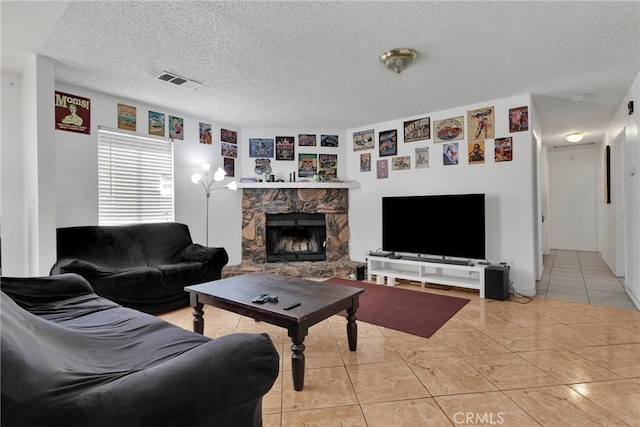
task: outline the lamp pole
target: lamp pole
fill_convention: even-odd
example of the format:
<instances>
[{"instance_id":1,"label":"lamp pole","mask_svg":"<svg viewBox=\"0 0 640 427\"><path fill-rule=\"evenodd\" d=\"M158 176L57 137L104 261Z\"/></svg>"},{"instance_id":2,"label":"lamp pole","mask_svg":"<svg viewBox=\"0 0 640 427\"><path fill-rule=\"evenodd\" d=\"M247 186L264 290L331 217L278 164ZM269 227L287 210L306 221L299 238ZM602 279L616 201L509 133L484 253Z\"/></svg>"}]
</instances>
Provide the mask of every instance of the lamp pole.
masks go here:
<instances>
[{"instance_id":1,"label":"lamp pole","mask_svg":"<svg viewBox=\"0 0 640 427\"><path fill-rule=\"evenodd\" d=\"M194 173L191 178L192 182L197 184L198 183L202 184L206 197L206 232L205 243L208 248L209 244L208 242L209 232L209 201L211 193L214 190L225 188L235 191L237 188L237 183L233 181L225 185L218 187L214 187L215 183L223 180L227 173L223 169L219 167L213 175L213 179L212 180L209 174L210 170L210 164L202 164L201 167L204 173L204 177L199 173Z\"/></svg>"}]
</instances>

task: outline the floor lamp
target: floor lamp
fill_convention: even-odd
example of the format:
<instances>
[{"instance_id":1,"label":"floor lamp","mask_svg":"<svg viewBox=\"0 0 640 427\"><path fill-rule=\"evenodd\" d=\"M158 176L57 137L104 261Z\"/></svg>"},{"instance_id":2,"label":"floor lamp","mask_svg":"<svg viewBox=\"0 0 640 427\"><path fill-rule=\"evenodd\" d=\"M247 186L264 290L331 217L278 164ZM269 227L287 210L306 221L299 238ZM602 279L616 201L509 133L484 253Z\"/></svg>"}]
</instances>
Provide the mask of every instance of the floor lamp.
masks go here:
<instances>
[{"instance_id":1,"label":"floor lamp","mask_svg":"<svg viewBox=\"0 0 640 427\"><path fill-rule=\"evenodd\" d=\"M204 188L207 200L206 201L206 242L205 244L208 248L209 226L209 199L212 191L224 188L227 188L234 191L237 190L237 184L235 180L227 184L216 187L215 183L222 181L226 175L226 173L220 166L213 175L213 177L210 176L210 164L202 164L201 167L204 174L194 173L191 177L191 181L196 184L200 183Z\"/></svg>"}]
</instances>

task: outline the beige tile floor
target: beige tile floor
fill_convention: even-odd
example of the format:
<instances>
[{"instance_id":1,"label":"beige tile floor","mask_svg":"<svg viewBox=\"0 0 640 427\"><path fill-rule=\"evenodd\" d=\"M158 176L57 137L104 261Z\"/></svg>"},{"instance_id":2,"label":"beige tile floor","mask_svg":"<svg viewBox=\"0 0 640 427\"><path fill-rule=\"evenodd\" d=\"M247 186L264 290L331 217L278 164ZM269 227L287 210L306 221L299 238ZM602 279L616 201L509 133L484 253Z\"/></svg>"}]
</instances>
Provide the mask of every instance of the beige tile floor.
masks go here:
<instances>
[{"instance_id":1,"label":"beige tile floor","mask_svg":"<svg viewBox=\"0 0 640 427\"><path fill-rule=\"evenodd\" d=\"M615 277L599 253L582 251L566 250L551 250L549 255L544 257L544 272L541 280L536 283L538 297L549 298L577 302L623 308L635 308L634 304L625 291L621 280Z\"/></svg>"},{"instance_id":2,"label":"beige tile floor","mask_svg":"<svg viewBox=\"0 0 640 427\"><path fill-rule=\"evenodd\" d=\"M283 329L210 307L205 307L205 334L213 338L233 332L268 332L281 355L281 370L278 379L263 401L264 426L362 426L375 427L477 425L531 426L640 426L640 312L636 310L573 302L547 298L535 298L528 303L522 298L511 301L480 300L475 292L426 288L408 284L398 286L421 292L439 293L467 298L471 301L429 339L419 337L358 321L358 348L355 353L348 350L344 317L334 316L313 327L305 342L306 365L305 388L300 393L293 390L290 367L290 342ZM191 308L186 308L160 316L187 329L191 329Z\"/></svg>"}]
</instances>

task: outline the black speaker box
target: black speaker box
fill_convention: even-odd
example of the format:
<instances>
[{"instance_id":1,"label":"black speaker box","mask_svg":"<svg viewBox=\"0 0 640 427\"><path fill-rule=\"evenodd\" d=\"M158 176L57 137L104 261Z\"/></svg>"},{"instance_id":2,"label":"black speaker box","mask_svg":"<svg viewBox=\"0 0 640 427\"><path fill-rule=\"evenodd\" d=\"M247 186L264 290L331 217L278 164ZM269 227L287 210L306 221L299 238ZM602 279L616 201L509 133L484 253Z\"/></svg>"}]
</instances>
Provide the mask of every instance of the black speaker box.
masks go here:
<instances>
[{"instance_id":1,"label":"black speaker box","mask_svg":"<svg viewBox=\"0 0 640 427\"><path fill-rule=\"evenodd\" d=\"M361 281L365 279L365 270L366 266L367 265L363 264L356 267L356 279L359 281Z\"/></svg>"},{"instance_id":2,"label":"black speaker box","mask_svg":"<svg viewBox=\"0 0 640 427\"><path fill-rule=\"evenodd\" d=\"M485 298L504 301L509 297L509 282L508 278L509 274L509 269L507 266L497 265L490 265L485 268Z\"/></svg>"}]
</instances>

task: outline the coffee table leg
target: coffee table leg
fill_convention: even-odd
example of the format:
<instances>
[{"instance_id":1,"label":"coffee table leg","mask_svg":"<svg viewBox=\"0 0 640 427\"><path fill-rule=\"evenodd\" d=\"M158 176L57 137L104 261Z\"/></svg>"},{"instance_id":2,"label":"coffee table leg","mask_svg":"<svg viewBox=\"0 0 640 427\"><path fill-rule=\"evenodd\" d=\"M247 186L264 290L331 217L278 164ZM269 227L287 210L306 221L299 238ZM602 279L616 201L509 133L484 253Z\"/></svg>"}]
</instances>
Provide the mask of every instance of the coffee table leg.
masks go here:
<instances>
[{"instance_id":1,"label":"coffee table leg","mask_svg":"<svg viewBox=\"0 0 640 427\"><path fill-rule=\"evenodd\" d=\"M193 314L193 331L200 334L203 334L204 328L204 320L203 316L204 312L203 307L203 303L199 303L197 294L190 294L190 303L194 309Z\"/></svg>"},{"instance_id":2,"label":"coffee table leg","mask_svg":"<svg viewBox=\"0 0 640 427\"><path fill-rule=\"evenodd\" d=\"M305 360L304 349L305 351L305 346L303 343L305 337L297 337L292 339L293 343L291 347L292 351L292 371L294 387L295 391L301 391L304 386Z\"/></svg>"},{"instance_id":3,"label":"coffee table leg","mask_svg":"<svg viewBox=\"0 0 640 427\"><path fill-rule=\"evenodd\" d=\"M356 315L357 307L352 307L347 309L347 334L349 347L350 351L356 351L357 347L357 332Z\"/></svg>"}]
</instances>

